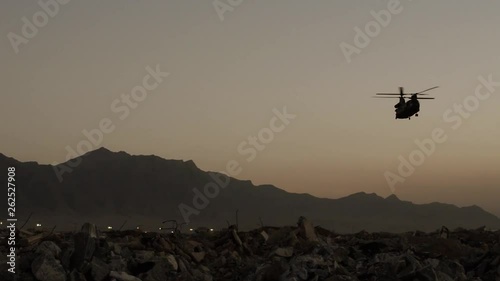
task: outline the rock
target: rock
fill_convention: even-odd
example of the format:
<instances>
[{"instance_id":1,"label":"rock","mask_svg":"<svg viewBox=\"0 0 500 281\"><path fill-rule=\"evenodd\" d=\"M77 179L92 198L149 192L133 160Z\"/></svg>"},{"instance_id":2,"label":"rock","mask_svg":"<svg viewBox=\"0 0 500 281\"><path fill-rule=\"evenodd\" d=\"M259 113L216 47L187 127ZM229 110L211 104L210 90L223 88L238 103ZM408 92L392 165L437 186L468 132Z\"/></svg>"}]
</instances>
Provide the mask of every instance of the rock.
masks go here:
<instances>
[{"instance_id":1,"label":"rock","mask_svg":"<svg viewBox=\"0 0 500 281\"><path fill-rule=\"evenodd\" d=\"M264 242L268 242L267 241L269 238L269 236L266 231L261 231L260 234L264 241Z\"/></svg>"},{"instance_id":2,"label":"rock","mask_svg":"<svg viewBox=\"0 0 500 281\"><path fill-rule=\"evenodd\" d=\"M194 248L202 248L203 246L203 244L197 241L192 240L188 240L187 243L188 244L190 244L194 250Z\"/></svg>"},{"instance_id":3,"label":"rock","mask_svg":"<svg viewBox=\"0 0 500 281\"><path fill-rule=\"evenodd\" d=\"M287 240L288 245L293 247L300 242L296 234L296 231L294 231L289 233L288 242Z\"/></svg>"},{"instance_id":4,"label":"rock","mask_svg":"<svg viewBox=\"0 0 500 281\"><path fill-rule=\"evenodd\" d=\"M299 269L297 273L298 277L302 280L307 280L308 278L308 271L306 269L302 268L300 269Z\"/></svg>"},{"instance_id":5,"label":"rock","mask_svg":"<svg viewBox=\"0 0 500 281\"><path fill-rule=\"evenodd\" d=\"M121 253L122 249L120 245L115 243L114 245L113 243L113 249L112 249L115 254L120 255L121 255Z\"/></svg>"},{"instance_id":6,"label":"rock","mask_svg":"<svg viewBox=\"0 0 500 281\"><path fill-rule=\"evenodd\" d=\"M90 238L94 238L96 239L99 237L96 225L89 223L84 223L84 224L81 229L80 232L88 234Z\"/></svg>"},{"instance_id":7,"label":"rock","mask_svg":"<svg viewBox=\"0 0 500 281\"><path fill-rule=\"evenodd\" d=\"M178 264L180 272L188 272L187 265L186 267L186 262L181 259L179 259L178 262Z\"/></svg>"},{"instance_id":8,"label":"rock","mask_svg":"<svg viewBox=\"0 0 500 281\"><path fill-rule=\"evenodd\" d=\"M301 267L314 268L326 266L328 265L323 256L317 255L300 255L302 256L298 256L294 257L292 262L300 266ZM334 264L329 264L332 265Z\"/></svg>"},{"instance_id":9,"label":"rock","mask_svg":"<svg viewBox=\"0 0 500 281\"><path fill-rule=\"evenodd\" d=\"M178 256L182 257L187 260L190 261L192 259L190 255L186 254L179 246L178 248L176 248L175 252Z\"/></svg>"},{"instance_id":10,"label":"rock","mask_svg":"<svg viewBox=\"0 0 500 281\"><path fill-rule=\"evenodd\" d=\"M168 252L173 252L174 250L174 248L172 244L165 239L164 238L160 238L158 242L163 250L163 251Z\"/></svg>"},{"instance_id":11,"label":"rock","mask_svg":"<svg viewBox=\"0 0 500 281\"><path fill-rule=\"evenodd\" d=\"M293 232L294 228L293 230L291 227L284 227L279 229L273 230L268 230L270 231L268 233L269 237L266 243L268 245L283 247L293 246L292 239L292 235L294 235L296 240L297 238Z\"/></svg>"},{"instance_id":12,"label":"rock","mask_svg":"<svg viewBox=\"0 0 500 281\"><path fill-rule=\"evenodd\" d=\"M234 228L231 232L232 236L233 239L236 244L241 247L243 244L239 236L238 235L237 231Z\"/></svg>"},{"instance_id":13,"label":"rock","mask_svg":"<svg viewBox=\"0 0 500 281\"><path fill-rule=\"evenodd\" d=\"M422 267L419 261L414 257L408 254L406 254L403 258L403 262L399 268L401 269L397 271L397 275L398 279L404 279L412 277L416 275L417 270L418 270Z\"/></svg>"},{"instance_id":14,"label":"rock","mask_svg":"<svg viewBox=\"0 0 500 281\"><path fill-rule=\"evenodd\" d=\"M215 267L220 268L224 267L226 266L226 262L227 262L225 257L223 256L219 256L221 257L217 258L213 264Z\"/></svg>"},{"instance_id":15,"label":"rock","mask_svg":"<svg viewBox=\"0 0 500 281\"><path fill-rule=\"evenodd\" d=\"M422 281L439 281L438 277L432 266L429 265L421 269L416 273L417 279L417 280Z\"/></svg>"},{"instance_id":16,"label":"rock","mask_svg":"<svg viewBox=\"0 0 500 281\"><path fill-rule=\"evenodd\" d=\"M388 250L388 245L383 241L367 241L369 242L362 243L359 247L359 248L364 254L369 255L375 255L379 253L381 253Z\"/></svg>"},{"instance_id":17,"label":"rock","mask_svg":"<svg viewBox=\"0 0 500 281\"><path fill-rule=\"evenodd\" d=\"M52 255L48 254L49 255L40 255L33 261L32 266L32 272L36 279L40 281L66 281L66 273L63 267L59 261Z\"/></svg>"},{"instance_id":18,"label":"rock","mask_svg":"<svg viewBox=\"0 0 500 281\"><path fill-rule=\"evenodd\" d=\"M229 255L226 257L228 264L229 265L233 266L238 265L240 265L242 261L242 257L239 255L237 251L231 251Z\"/></svg>"},{"instance_id":19,"label":"rock","mask_svg":"<svg viewBox=\"0 0 500 281\"><path fill-rule=\"evenodd\" d=\"M91 275L94 281L101 281L105 280L108 275L109 275L110 269L108 265L100 259L95 257L94 257L90 265L91 267Z\"/></svg>"},{"instance_id":20,"label":"rock","mask_svg":"<svg viewBox=\"0 0 500 281\"><path fill-rule=\"evenodd\" d=\"M197 269L193 269L192 271L191 269L191 273L195 279L200 280L202 280L204 278L204 274L201 270Z\"/></svg>"},{"instance_id":21,"label":"rock","mask_svg":"<svg viewBox=\"0 0 500 281\"><path fill-rule=\"evenodd\" d=\"M71 263L71 259L74 252L74 248L70 247L69 247L62 251L62 252L60 261L63 266L65 270L70 271Z\"/></svg>"},{"instance_id":22,"label":"rock","mask_svg":"<svg viewBox=\"0 0 500 281\"><path fill-rule=\"evenodd\" d=\"M61 255L61 250L54 242L50 241L45 241L41 243L40 243L36 249L35 254L40 255L52 255L56 258L59 258Z\"/></svg>"},{"instance_id":23,"label":"rock","mask_svg":"<svg viewBox=\"0 0 500 281\"><path fill-rule=\"evenodd\" d=\"M178 272L179 266L176 260L175 256L174 256L170 254L169 254L165 257L167 261L171 265L173 270Z\"/></svg>"},{"instance_id":24,"label":"rock","mask_svg":"<svg viewBox=\"0 0 500 281\"><path fill-rule=\"evenodd\" d=\"M67 281L87 281L87 280L84 274L79 272L75 270L73 270L69 275L69 280Z\"/></svg>"},{"instance_id":25,"label":"rock","mask_svg":"<svg viewBox=\"0 0 500 281\"><path fill-rule=\"evenodd\" d=\"M138 277L143 281L161 281L168 280L167 275L168 272L172 270L171 267L170 263L168 262L164 259L158 259L153 261L154 265L152 269Z\"/></svg>"},{"instance_id":26,"label":"rock","mask_svg":"<svg viewBox=\"0 0 500 281\"><path fill-rule=\"evenodd\" d=\"M373 261L376 263L393 263L398 261L399 257L393 253L379 253L374 256Z\"/></svg>"},{"instance_id":27,"label":"rock","mask_svg":"<svg viewBox=\"0 0 500 281\"><path fill-rule=\"evenodd\" d=\"M425 263L431 266L432 266L432 268L436 269L439 265L440 264L440 260L438 259L433 258L425 260Z\"/></svg>"},{"instance_id":28,"label":"rock","mask_svg":"<svg viewBox=\"0 0 500 281\"><path fill-rule=\"evenodd\" d=\"M131 250L145 250L146 248L146 246L142 243L140 238L136 237L137 238L130 239L132 240L127 243L121 244L122 248L125 247L129 248Z\"/></svg>"},{"instance_id":29,"label":"rock","mask_svg":"<svg viewBox=\"0 0 500 281\"><path fill-rule=\"evenodd\" d=\"M90 233L81 232L74 235L74 243L75 247L71 259L71 263L72 267L77 269L81 272L85 273L90 269L89 265L94 253L96 246L96 239L91 237Z\"/></svg>"},{"instance_id":30,"label":"rock","mask_svg":"<svg viewBox=\"0 0 500 281\"><path fill-rule=\"evenodd\" d=\"M207 267L203 265L198 266L201 268L199 269L206 273L210 273L210 269Z\"/></svg>"},{"instance_id":31,"label":"rock","mask_svg":"<svg viewBox=\"0 0 500 281\"><path fill-rule=\"evenodd\" d=\"M336 275L334 276L329 278L324 281L351 281L358 280L351 277L352 276L344 275Z\"/></svg>"},{"instance_id":32,"label":"rock","mask_svg":"<svg viewBox=\"0 0 500 281\"><path fill-rule=\"evenodd\" d=\"M443 260L445 261L440 261L436 269L437 270L449 276L454 280L459 281L463 281L467 280L467 276L466 276L464 267L459 263L455 261Z\"/></svg>"},{"instance_id":33,"label":"rock","mask_svg":"<svg viewBox=\"0 0 500 281\"><path fill-rule=\"evenodd\" d=\"M202 280L205 281L213 281L213 277L209 274L205 273L207 274L203 274Z\"/></svg>"},{"instance_id":34,"label":"rock","mask_svg":"<svg viewBox=\"0 0 500 281\"><path fill-rule=\"evenodd\" d=\"M155 252L154 251L150 251L141 250L137 251L134 251L135 259L138 263L144 263L152 260L155 256Z\"/></svg>"},{"instance_id":35,"label":"rock","mask_svg":"<svg viewBox=\"0 0 500 281\"><path fill-rule=\"evenodd\" d=\"M274 262L274 263L263 268L258 272L256 273L258 274L260 278L256 280L265 281L274 281L281 280L282 276L286 275L286 274L289 269L286 265L280 262Z\"/></svg>"},{"instance_id":36,"label":"rock","mask_svg":"<svg viewBox=\"0 0 500 281\"><path fill-rule=\"evenodd\" d=\"M477 249L476 250L471 247L460 242L459 240L450 238L446 239L437 238L429 237L423 236L425 237L414 237L409 241L417 254L424 254L428 256L438 257L443 256L452 259L457 259L474 253Z\"/></svg>"},{"instance_id":37,"label":"rock","mask_svg":"<svg viewBox=\"0 0 500 281\"><path fill-rule=\"evenodd\" d=\"M121 249L121 256L125 259L132 259L134 255L134 254L129 248L125 247L124 247L122 248Z\"/></svg>"},{"instance_id":38,"label":"rock","mask_svg":"<svg viewBox=\"0 0 500 281\"><path fill-rule=\"evenodd\" d=\"M197 263L200 263L205 257L206 253L204 252L193 252L192 251L191 256Z\"/></svg>"},{"instance_id":39,"label":"rock","mask_svg":"<svg viewBox=\"0 0 500 281\"><path fill-rule=\"evenodd\" d=\"M37 255L33 252L25 252L27 253L22 253L18 254L18 257L16 265L16 271L25 272L31 272L33 261L40 255ZM7 269L8 268L6 256L3 256L4 251L0 249L2 251L2 255L0 255L0 266L5 265ZM6 273L10 274L12 273L9 273L6 268L5 270ZM8 280L8 277L7 279L4 280Z\"/></svg>"},{"instance_id":40,"label":"rock","mask_svg":"<svg viewBox=\"0 0 500 281\"><path fill-rule=\"evenodd\" d=\"M443 226L442 227L440 231L440 238L447 239L449 236L450 231L449 230L447 227Z\"/></svg>"},{"instance_id":41,"label":"rock","mask_svg":"<svg viewBox=\"0 0 500 281\"><path fill-rule=\"evenodd\" d=\"M314 228L312 224L304 217L300 217L298 223L299 228L300 232L299 233L308 241L316 242L319 241Z\"/></svg>"},{"instance_id":42,"label":"rock","mask_svg":"<svg viewBox=\"0 0 500 281\"><path fill-rule=\"evenodd\" d=\"M436 271L437 279L437 280L442 281L456 281L456 280L452 278L448 275L442 272L438 271L437 273Z\"/></svg>"},{"instance_id":43,"label":"rock","mask_svg":"<svg viewBox=\"0 0 500 281\"><path fill-rule=\"evenodd\" d=\"M119 272L122 271L126 271L127 267L127 262L120 256L113 256L115 257L111 257L109 264L108 263L110 271L115 271Z\"/></svg>"},{"instance_id":44,"label":"rock","mask_svg":"<svg viewBox=\"0 0 500 281\"><path fill-rule=\"evenodd\" d=\"M345 267L341 265L336 262L334 262L334 267L333 265L334 270L333 270L335 274L342 275L348 275L351 273Z\"/></svg>"},{"instance_id":45,"label":"rock","mask_svg":"<svg viewBox=\"0 0 500 281\"><path fill-rule=\"evenodd\" d=\"M114 278L119 281L142 281L142 280L136 277L130 275L124 272L121 272L111 271L109 275L110 277Z\"/></svg>"},{"instance_id":46,"label":"rock","mask_svg":"<svg viewBox=\"0 0 500 281\"><path fill-rule=\"evenodd\" d=\"M85 231L74 234L66 233L62 234L56 233L37 247L20 248L18 268L20 280L33 281L37 280L102 281L155 281L172 280L195 281L230 280L261 281L269 280L292 281L350 280L425 281L473 281L485 280L500 281L500 233L487 230L461 230L449 232L445 228L431 233L419 232L414 237L412 232L399 234L359 232L355 234L336 234L320 227L315 228L304 218L299 218L298 227L268 227L246 232L236 232L234 227L224 231L217 231L207 235L198 235L146 233L131 231L117 231L107 232L100 239L93 237L95 232L92 226L87 226ZM0 280L9 280L3 272L7 272L7 258L0 256ZM0 245L0 251L7 252L6 245Z\"/></svg>"},{"instance_id":47,"label":"rock","mask_svg":"<svg viewBox=\"0 0 500 281\"><path fill-rule=\"evenodd\" d=\"M276 256L284 257L288 258L293 256L293 251L294 251L293 247L289 247L285 248L279 248L274 251L274 254L278 255Z\"/></svg>"}]
</instances>

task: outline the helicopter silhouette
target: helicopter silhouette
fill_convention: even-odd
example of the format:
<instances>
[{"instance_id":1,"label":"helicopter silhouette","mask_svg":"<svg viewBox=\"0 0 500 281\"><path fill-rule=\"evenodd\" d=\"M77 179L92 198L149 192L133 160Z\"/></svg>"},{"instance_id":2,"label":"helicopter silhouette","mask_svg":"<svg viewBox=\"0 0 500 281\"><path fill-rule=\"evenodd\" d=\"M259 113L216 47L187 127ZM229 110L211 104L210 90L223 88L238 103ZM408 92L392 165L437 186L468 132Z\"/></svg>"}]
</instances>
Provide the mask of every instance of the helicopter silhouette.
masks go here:
<instances>
[{"instance_id":1,"label":"helicopter silhouette","mask_svg":"<svg viewBox=\"0 0 500 281\"><path fill-rule=\"evenodd\" d=\"M420 110L420 105L419 100L426 99L436 99L432 97L418 97L418 95L428 95L423 93L439 87L436 86L417 93L404 93L404 88L399 86L399 93L377 93L373 98L399 98L399 102L395 106L395 119L408 119L410 120L412 116L418 117L418 113ZM408 100L405 100L405 96L409 96ZM398 96L400 97L393 97Z\"/></svg>"}]
</instances>

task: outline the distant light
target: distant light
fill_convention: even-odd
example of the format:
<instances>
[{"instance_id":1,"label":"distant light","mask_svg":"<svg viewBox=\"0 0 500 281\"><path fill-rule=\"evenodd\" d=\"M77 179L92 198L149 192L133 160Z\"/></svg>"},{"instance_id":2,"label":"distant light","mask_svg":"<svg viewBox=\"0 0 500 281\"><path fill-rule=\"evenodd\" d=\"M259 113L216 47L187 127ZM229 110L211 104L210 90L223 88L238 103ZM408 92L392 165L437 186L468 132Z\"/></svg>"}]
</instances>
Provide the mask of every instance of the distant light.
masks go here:
<instances>
[{"instance_id":1,"label":"distant light","mask_svg":"<svg viewBox=\"0 0 500 281\"><path fill-rule=\"evenodd\" d=\"M144 233L148 233L148 231L144 231Z\"/></svg>"},{"instance_id":2,"label":"distant light","mask_svg":"<svg viewBox=\"0 0 500 281\"><path fill-rule=\"evenodd\" d=\"M191 229L188 230L193 231L192 227Z\"/></svg>"},{"instance_id":3,"label":"distant light","mask_svg":"<svg viewBox=\"0 0 500 281\"><path fill-rule=\"evenodd\" d=\"M171 233L174 233L174 231L171 231Z\"/></svg>"},{"instance_id":4,"label":"distant light","mask_svg":"<svg viewBox=\"0 0 500 281\"><path fill-rule=\"evenodd\" d=\"M113 228L110 226L108 226L107 229L111 230Z\"/></svg>"},{"instance_id":5,"label":"distant light","mask_svg":"<svg viewBox=\"0 0 500 281\"><path fill-rule=\"evenodd\" d=\"M159 230L162 230L161 226L160 228L159 226Z\"/></svg>"},{"instance_id":6,"label":"distant light","mask_svg":"<svg viewBox=\"0 0 500 281\"><path fill-rule=\"evenodd\" d=\"M3 222L0 222L0 225L3 225Z\"/></svg>"},{"instance_id":7,"label":"distant light","mask_svg":"<svg viewBox=\"0 0 500 281\"><path fill-rule=\"evenodd\" d=\"M135 228L138 230L141 228L139 227Z\"/></svg>"},{"instance_id":8,"label":"distant light","mask_svg":"<svg viewBox=\"0 0 500 281\"><path fill-rule=\"evenodd\" d=\"M42 225L38 223L36 225L37 227L41 227Z\"/></svg>"},{"instance_id":9,"label":"distant light","mask_svg":"<svg viewBox=\"0 0 500 281\"><path fill-rule=\"evenodd\" d=\"M210 231L214 231L214 229L210 229Z\"/></svg>"}]
</instances>

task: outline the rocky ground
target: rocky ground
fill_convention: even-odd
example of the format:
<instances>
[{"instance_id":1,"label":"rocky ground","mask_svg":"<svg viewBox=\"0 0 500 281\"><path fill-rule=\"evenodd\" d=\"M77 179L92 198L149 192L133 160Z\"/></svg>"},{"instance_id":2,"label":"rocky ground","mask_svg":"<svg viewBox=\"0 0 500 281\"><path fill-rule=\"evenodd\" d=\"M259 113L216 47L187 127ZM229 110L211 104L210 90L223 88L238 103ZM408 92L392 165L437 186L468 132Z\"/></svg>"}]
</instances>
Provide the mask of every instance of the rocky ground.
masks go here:
<instances>
[{"instance_id":1,"label":"rocky ground","mask_svg":"<svg viewBox=\"0 0 500 281\"><path fill-rule=\"evenodd\" d=\"M48 233L34 234L23 231L17 231L23 246L18 253L16 280L65 281L89 281L112 280L128 281L199 280L248 280L273 281L326 280L330 281L345 280L485 280L500 281L500 231L493 232L482 229L449 231L445 227L433 233L414 232L399 234L361 232L349 235L338 235L320 227L315 227L302 216L295 227L265 227L249 232L238 232L235 225L223 231L186 234L147 233L139 231L121 231L99 232L94 225L86 223L78 233ZM0 280L13 280L11 273L7 272L6 255L2 253ZM7 253L6 243L2 243L1 252Z\"/></svg>"}]
</instances>

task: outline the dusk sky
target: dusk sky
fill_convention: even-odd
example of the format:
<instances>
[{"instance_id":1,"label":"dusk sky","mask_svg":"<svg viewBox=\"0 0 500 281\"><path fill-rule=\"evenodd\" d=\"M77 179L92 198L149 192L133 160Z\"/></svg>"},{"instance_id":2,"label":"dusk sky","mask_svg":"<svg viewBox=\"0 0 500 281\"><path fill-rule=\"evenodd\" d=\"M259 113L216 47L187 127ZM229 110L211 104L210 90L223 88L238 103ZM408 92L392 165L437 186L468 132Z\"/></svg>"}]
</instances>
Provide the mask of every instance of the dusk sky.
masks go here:
<instances>
[{"instance_id":1,"label":"dusk sky","mask_svg":"<svg viewBox=\"0 0 500 281\"><path fill-rule=\"evenodd\" d=\"M235 177L259 184L272 184L291 192L306 193L321 197L336 198L362 191L387 196L392 193L384 175L388 171L398 175L399 155L406 159L417 149L416 140L431 139L434 129L441 129L445 138L413 173L394 186L397 197L417 203L442 202L464 206L476 204L500 216L500 106L500 38L498 34L500 1L401 1L385 26L374 22L374 14L387 9L391 1L302 1L298 0L264 1L218 1L219 12L212 1L135 1L129 0L85 1L67 0L67 4L52 5L53 17L26 38L23 17L33 24L33 15L43 10L37 1L3 1L0 5L0 58L1 108L0 153L20 160L51 164L67 161L67 147L74 149L87 138L81 131L98 129L101 121L107 117L115 128L91 148L105 147L111 150L146 155L154 154L167 159L192 159L202 170L225 171L228 161L237 161L243 171ZM422 100L420 116L405 120L394 120L394 99L372 99L376 92L397 92L400 85L410 93L436 86L440 87L428 93L436 100ZM284 107L294 118L248 162L249 155L238 151L240 144L269 126L275 110L282 111ZM126 115L122 95L130 96L150 72L148 67L170 73L168 77L150 78L148 84L156 84ZM356 27L362 30L371 22L381 29L364 46L356 47ZM347 59L340 46L344 43L359 49ZM454 110L465 101L470 102L460 115ZM484 87L479 78L494 81ZM483 100L474 96L479 85ZM251 144L243 144L240 150L251 149Z\"/></svg>"}]
</instances>

